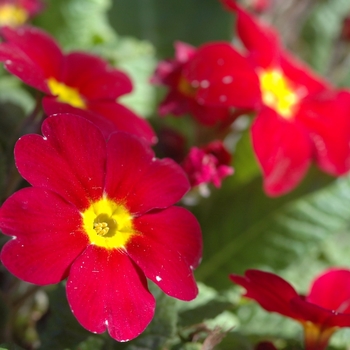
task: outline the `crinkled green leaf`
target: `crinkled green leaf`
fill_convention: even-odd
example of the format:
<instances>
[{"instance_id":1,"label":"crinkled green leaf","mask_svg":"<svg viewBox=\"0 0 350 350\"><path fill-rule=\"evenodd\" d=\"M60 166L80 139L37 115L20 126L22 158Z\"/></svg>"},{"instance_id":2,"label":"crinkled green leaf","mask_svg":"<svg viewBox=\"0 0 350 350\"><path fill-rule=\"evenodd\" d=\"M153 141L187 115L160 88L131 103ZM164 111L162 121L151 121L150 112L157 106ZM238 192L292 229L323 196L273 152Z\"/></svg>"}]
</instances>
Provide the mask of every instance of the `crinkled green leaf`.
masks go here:
<instances>
[{"instance_id":1,"label":"crinkled green leaf","mask_svg":"<svg viewBox=\"0 0 350 350\"><path fill-rule=\"evenodd\" d=\"M70 309L66 297L65 288L61 283L48 292L49 300L49 311L38 323L38 331L41 342L42 349L62 349L71 348L76 346L87 339L91 334L80 325L73 315Z\"/></svg>"},{"instance_id":2,"label":"crinkled green leaf","mask_svg":"<svg viewBox=\"0 0 350 350\"><path fill-rule=\"evenodd\" d=\"M127 73L133 83L133 91L117 100L124 104L137 113L142 117L151 116L156 108L156 88L150 84L150 79L154 72L156 65L156 59L153 46L148 42L135 39L130 37L126 38L119 37L117 40L101 45L95 47L94 51L102 56L110 62L115 67Z\"/></svg>"},{"instance_id":3,"label":"crinkled green leaf","mask_svg":"<svg viewBox=\"0 0 350 350\"><path fill-rule=\"evenodd\" d=\"M228 273L243 273L247 268L260 267L267 267L277 271L283 269L296 259L308 253L316 244L321 244L326 237L340 230L346 226L350 213L350 182L348 178L339 179L326 188L310 195L306 194L329 183L330 178L316 171L311 171L309 175L297 189L288 195L275 198L269 198L262 192L260 179L253 181L235 191L230 188L230 181L226 182L221 191L214 193L212 197L203 201L199 207L195 210L202 226L204 237L204 254L203 261L197 272L198 278L213 286L220 287L229 287Z\"/></svg>"},{"instance_id":4,"label":"crinkled green leaf","mask_svg":"<svg viewBox=\"0 0 350 350\"><path fill-rule=\"evenodd\" d=\"M108 22L107 13L111 5L111 0L51 0L47 2L46 10L35 20L35 24L49 31L62 44L64 48L72 50L85 49L89 49L95 45L110 41L115 39L115 34Z\"/></svg>"},{"instance_id":5,"label":"crinkled green leaf","mask_svg":"<svg viewBox=\"0 0 350 350\"><path fill-rule=\"evenodd\" d=\"M126 347L126 350L146 350L150 349L154 350L163 349L164 345L175 336L177 320L176 300L166 295L156 286L150 282L150 289L156 299L156 310L155 315L151 323L141 335L130 343L130 345Z\"/></svg>"}]
</instances>

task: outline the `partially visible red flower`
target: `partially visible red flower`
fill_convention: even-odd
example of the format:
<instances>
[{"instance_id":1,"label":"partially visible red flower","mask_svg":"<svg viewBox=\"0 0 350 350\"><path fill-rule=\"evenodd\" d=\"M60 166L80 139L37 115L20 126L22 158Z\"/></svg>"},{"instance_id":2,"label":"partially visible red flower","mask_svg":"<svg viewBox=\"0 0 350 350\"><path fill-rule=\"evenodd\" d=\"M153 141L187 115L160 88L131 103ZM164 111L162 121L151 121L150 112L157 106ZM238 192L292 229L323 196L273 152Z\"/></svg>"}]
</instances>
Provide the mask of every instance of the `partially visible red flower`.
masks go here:
<instances>
[{"instance_id":1,"label":"partially visible red flower","mask_svg":"<svg viewBox=\"0 0 350 350\"><path fill-rule=\"evenodd\" d=\"M349 41L350 39L350 17L348 14L343 20L342 27L341 36L344 40Z\"/></svg>"},{"instance_id":2,"label":"partially visible red flower","mask_svg":"<svg viewBox=\"0 0 350 350\"><path fill-rule=\"evenodd\" d=\"M266 11L270 8L272 4L272 0L252 0L250 4L250 5L253 10L254 11L258 13L262 13Z\"/></svg>"},{"instance_id":3,"label":"partially visible red flower","mask_svg":"<svg viewBox=\"0 0 350 350\"><path fill-rule=\"evenodd\" d=\"M8 270L24 281L41 285L57 283L67 278L67 297L73 313L80 323L91 332L101 333L107 330L117 341L127 341L139 335L150 322L154 314L155 300L148 290L146 277L153 281L168 295L183 300L192 300L198 293L192 270L199 264L202 246L200 227L193 214L183 208L173 206L189 189L189 183L181 167L170 159L157 160L147 143L128 133L114 132L106 143L101 133L92 123L78 116L65 114L48 117L42 124L43 137L35 134L23 136L15 145L15 160L19 172L33 187L21 189L8 198L0 209L0 228L3 233L13 237L1 250L1 261Z\"/></svg>"},{"instance_id":4,"label":"partially visible red flower","mask_svg":"<svg viewBox=\"0 0 350 350\"><path fill-rule=\"evenodd\" d=\"M206 185L210 183L219 188L223 179L228 176L233 174L234 171L231 165L231 155L220 140L215 140L205 146L200 148L196 147L192 147L189 152L189 153L182 163L182 166L189 178L192 187L198 186L204 184Z\"/></svg>"},{"instance_id":5,"label":"partially visible red flower","mask_svg":"<svg viewBox=\"0 0 350 350\"><path fill-rule=\"evenodd\" d=\"M265 342L261 342L256 345L255 350L277 350L277 349L272 342L264 341Z\"/></svg>"},{"instance_id":6,"label":"partially visible red flower","mask_svg":"<svg viewBox=\"0 0 350 350\"><path fill-rule=\"evenodd\" d=\"M154 143L156 139L154 132L148 123L123 105L116 102L117 98L132 91L132 83L126 74L112 67L102 59L94 55L82 52L72 52L65 55L51 36L37 28L27 26L14 29L6 27L2 29L2 34L6 41L0 44L0 59L8 71L18 77L27 84L43 92L47 95L43 100L44 111L49 115L57 113L71 113L80 115L96 124L104 134L107 139L115 130L124 131L142 137L150 143Z\"/></svg>"},{"instance_id":7,"label":"partially visible red flower","mask_svg":"<svg viewBox=\"0 0 350 350\"><path fill-rule=\"evenodd\" d=\"M43 2L40 0L0 0L0 26L13 26L13 27L25 24L29 19L36 15L43 10L44 6Z\"/></svg>"},{"instance_id":8,"label":"partially visible red flower","mask_svg":"<svg viewBox=\"0 0 350 350\"><path fill-rule=\"evenodd\" d=\"M228 107L215 106L203 104L196 100L196 92L199 84L193 81L190 83L183 74L184 69L195 53L196 49L190 45L182 42L175 42L175 58L163 61L158 64L156 71L151 80L153 84L163 85L168 87L169 91L165 98L159 107L159 114L163 116L170 114L177 116L181 116L187 114L191 114L197 119L199 123L210 126L222 121L227 120L230 116L230 111ZM201 83L205 86L205 81Z\"/></svg>"},{"instance_id":9,"label":"partially visible red flower","mask_svg":"<svg viewBox=\"0 0 350 350\"><path fill-rule=\"evenodd\" d=\"M237 14L236 26L238 35L246 48L241 53L229 43L220 42L207 44L198 49L184 73L185 78L192 84L194 80L201 86L202 81L206 82L206 86L198 89L196 98L204 104L219 104L228 107L248 108L258 113L252 127L252 138L254 150L263 172L265 191L270 195L280 195L293 189L303 178L309 167L311 160L315 159L319 167L324 171L333 175L342 175L350 170L350 120L348 116L350 111L350 94L345 91L334 91L330 85L293 57L283 48L274 29L260 23L251 15L245 11L233 0L220 0L226 7Z\"/></svg>"},{"instance_id":10,"label":"partially visible red flower","mask_svg":"<svg viewBox=\"0 0 350 350\"><path fill-rule=\"evenodd\" d=\"M276 312L280 314L293 319L301 323L304 329L305 337L305 346L306 350L322 350L326 349L329 339L336 330L341 327L350 327L350 270L346 269L342 269L333 268L325 271L315 278L311 285L309 293L306 296L298 294L290 284L278 276L274 274L257 270L247 270L244 277L234 274L230 275L231 280L245 288L246 292L245 296L255 300L266 310L272 312Z\"/></svg>"}]
</instances>

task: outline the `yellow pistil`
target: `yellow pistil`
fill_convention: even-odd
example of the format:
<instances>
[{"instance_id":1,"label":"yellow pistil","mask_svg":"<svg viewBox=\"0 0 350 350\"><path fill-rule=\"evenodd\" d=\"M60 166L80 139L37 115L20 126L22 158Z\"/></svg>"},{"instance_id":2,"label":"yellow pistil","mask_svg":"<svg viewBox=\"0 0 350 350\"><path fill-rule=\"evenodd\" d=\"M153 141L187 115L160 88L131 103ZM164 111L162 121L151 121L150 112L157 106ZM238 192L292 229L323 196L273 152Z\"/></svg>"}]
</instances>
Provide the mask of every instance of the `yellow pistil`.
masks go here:
<instances>
[{"instance_id":1,"label":"yellow pistil","mask_svg":"<svg viewBox=\"0 0 350 350\"><path fill-rule=\"evenodd\" d=\"M5 4L1 6L0 7L0 25L18 26L24 24L28 19L28 12L23 8L19 6L10 4Z\"/></svg>"},{"instance_id":2,"label":"yellow pistil","mask_svg":"<svg viewBox=\"0 0 350 350\"><path fill-rule=\"evenodd\" d=\"M188 97L194 97L196 93L196 88L191 85L188 81L187 79L182 76L181 76L178 83L178 90L183 94Z\"/></svg>"},{"instance_id":3,"label":"yellow pistil","mask_svg":"<svg viewBox=\"0 0 350 350\"><path fill-rule=\"evenodd\" d=\"M47 80L48 86L52 94L53 95L57 96L58 100L58 101L69 104L74 107L82 109L86 109L86 104L83 98L77 89L66 85L65 84L58 81L54 78L53 79L52 77Z\"/></svg>"},{"instance_id":4,"label":"yellow pistil","mask_svg":"<svg viewBox=\"0 0 350 350\"><path fill-rule=\"evenodd\" d=\"M83 228L89 238L91 244L109 249L124 248L133 235L137 234L133 227L133 217L123 204L118 203L110 199L103 197L103 198L91 204L89 208L82 213L83 221Z\"/></svg>"},{"instance_id":5,"label":"yellow pistil","mask_svg":"<svg viewBox=\"0 0 350 350\"><path fill-rule=\"evenodd\" d=\"M260 86L262 94L263 103L269 107L273 109L284 118L289 119L293 116L294 106L299 102L299 98L295 91L292 87L289 81L280 70L276 69L272 69L261 71L259 74Z\"/></svg>"}]
</instances>

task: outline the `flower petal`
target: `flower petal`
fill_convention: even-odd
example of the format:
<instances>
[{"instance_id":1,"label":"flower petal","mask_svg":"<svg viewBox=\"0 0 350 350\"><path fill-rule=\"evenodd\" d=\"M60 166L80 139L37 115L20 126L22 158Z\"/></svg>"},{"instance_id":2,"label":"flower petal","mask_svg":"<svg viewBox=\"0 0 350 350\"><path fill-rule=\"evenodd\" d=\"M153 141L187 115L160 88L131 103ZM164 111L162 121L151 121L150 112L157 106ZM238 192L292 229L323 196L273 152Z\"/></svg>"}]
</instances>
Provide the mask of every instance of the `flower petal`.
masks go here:
<instances>
[{"instance_id":1,"label":"flower petal","mask_svg":"<svg viewBox=\"0 0 350 350\"><path fill-rule=\"evenodd\" d=\"M105 142L101 133L92 123L75 115L64 114L52 116L46 119L42 126L43 137L36 135L24 135L17 143L15 149L16 164L21 175L34 186L51 190L59 194L68 201L74 204L81 211L85 209L90 205L90 201L99 199L102 195L104 187L104 180L106 149Z\"/></svg>"},{"instance_id":2,"label":"flower petal","mask_svg":"<svg viewBox=\"0 0 350 350\"><path fill-rule=\"evenodd\" d=\"M196 297L198 292L192 271L199 263L202 253L201 231L198 222L190 212L185 209L177 207L172 207L167 209L150 213L134 219L135 229L141 234L133 236L126 248L129 255L140 267L149 279L155 283L167 294L182 300L191 300Z\"/></svg>"},{"instance_id":3,"label":"flower petal","mask_svg":"<svg viewBox=\"0 0 350 350\"><path fill-rule=\"evenodd\" d=\"M92 111L99 114L108 120L113 123L115 129L119 131L123 131L145 139L148 143L153 144L157 142L157 138L152 128L148 122L137 115L129 109L119 103L107 101L103 101L99 102L92 102L88 104L88 108Z\"/></svg>"},{"instance_id":4,"label":"flower petal","mask_svg":"<svg viewBox=\"0 0 350 350\"><path fill-rule=\"evenodd\" d=\"M297 292L294 289L287 281L272 273L256 270L247 270L244 277L234 274L230 274L230 279L235 283L240 285L246 289L246 297L253 299L259 303L262 307L268 311L278 313L291 318L298 319L298 315L290 308L290 300L298 296Z\"/></svg>"},{"instance_id":5,"label":"flower petal","mask_svg":"<svg viewBox=\"0 0 350 350\"><path fill-rule=\"evenodd\" d=\"M198 49L193 57L184 67L184 76L191 84L196 91L196 98L199 103L213 106L245 108L253 108L261 106L260 86L257 74L249 62L235 50L233 46L224 42L216 42L203 45Z\"/></svg>"},{"instance_id":6,"label":"flower petal","mask_svg":"<svg viewBox=\"0 0 350 350\"><path fill-rule=\"evenodd\" d=\"M277 33L270 27L266 26L261 23L254 17L237 4L236 0L220 0L228 10L237 13L237 21L236 26L238 35L249 52L249 56L252 62L261 67L266 68L274 64L279 57L280 46Z\"/></svg>"},{"instance_id":7,"label":"flower petal","mask_svg":"<svg viewBox=\"0 0 350 350\"><path fill-rule=\"evenodd\" d=\"M303 89L306 89L306 91L300 91L301 96L302 95L318 93L330 87L328 82L327 82L310 70L310 68L296 58L291 55L286 51L280 53L280 65L285 76L296 85L302 86Z\"/></svg>"},{"instance_id":8,"label":"flower petal","mask_svg":"<svg viewBox=\"0 0 350 350\"><path fill-rule=\"evenodd\" d=\"M344 269L331 268L325 271L320 275L316 277L311 286L310 291L306 299L306 301L330 310L336 311L338 313L349 313L349 319L350 317L350 270Z\"/></svg>"},{"instance_id":9,"label":"flower petal","mask_svg":"<svg viewBox=\"0 0 350 350\"><path fill-rule=\"evenodd\" d=\"M308 131L313 142L316 155L316 160L321 169L333 175L341 175L349 171L350 167L350 93L345 91L339 92L334 92L328 91L328 92L314 96L302 102L300 110L296 118L304 124Z\"/></svg>"},{"instance_id":10,"label":"flower petal","mask_svg":"<svg viewBox=\"0 0 350 350\"><path fill-rule=\"evenodd\" d=\"M82 222L81 216L77 209L55 193L37 188L26 188L17 192L6 200L0 210L0 228L4 234L14 236L14 239L5 244L1 253L1 259L6 268L19 278L28 282L43 285L56 283L67 277L70 266L77 256L86 248L88 241L87 237L80 229Z\"/></svg>"},{"instance_id":11,"label":"flower petal","mask_svg":"<svg viewBox=\"0 0 350 350\"><path fill-rule=\"evenodd\" d=\"M311 153L312 145L304 128L299 123L285 119L269 108L264 108L257 117L252 126L252 138L254 150L257 157L262 168L264 179L264 188L267 194L273 196L281 195L293 189L301 180L304 176L310 164L312 154Z\"/></svg>"},{"instance_id":12,"label":"flower petal","mask_svg":"<svg viewBox=\"0 0 350 350\"><path fill-rule=\"evenodd\" d=\"M4 62L7 70L18 77L26 83L46 93L50 93L45 80L50 77L58 77L63 58L63 54L53 38L43 31L34 27L24 26L16 29L8 27L2 28L1 33L7 42L0 44L0 60Z\"/></svg>"},{"instance_id":13,"label":"flower petal","mask_svg":"<svg viewBox=\"0 0 350 350\"><path fill-rule=\"evenodd\" d=\"M69 104L65 103L59 102L56 97L48 96L44 97L42 102L44 110L47 115L59 114L66 113L80 116L88 120L96 126L102 133L105 139L107 140L113 132L117 131L114 124L109 120L100 115L90 111L91 110L85 110L78 108L76 108Z\"/></svg>"},{"instance_id":14,"label":"flower petal","mask_svg":"<svg viewBox=\"0 0 350 350\"><path fill-rule=\"evenodd\" d=\"M123 251L106 249L90 245L86 250L72 265L67 283L67 297L73 313L83 327L94 333L101 333L108 329L110 336L118 341L127 341L136 337L145 329L150 322L154 314L155 300L148 290L145 276Z\"/></svg>"},{"instance_id":15,"label":"flower petal","mask_svg":"<svg viewBox=\"0 0 350 350\"><path fill-rule=\"evenodd\" d=\"M132 91L132 83L128 76L122 72L109 66L107 62L97 56L81 52L73 52L65 56L60 79L70 87L76 87L82 95L91 100L105 99L110 100L114 100L120 96L128 93Z\"/></svg>"},{"instance_id":16,"label":"flower petal","mask_svg":"<svg viewBox=\"0 0 350 350\"><path fill-rule=\"evenodd\" d=\"M107 162L106 185L106 192L111 199L123 202L133 214L140 214L156 208L165 208L179 201L182 197L190 188L187 177L179 165L170 159L155 159L152 151L147 144L143 143L131 135L120 132L112 135L107 145Z\"/></svg>"}]
</instances>

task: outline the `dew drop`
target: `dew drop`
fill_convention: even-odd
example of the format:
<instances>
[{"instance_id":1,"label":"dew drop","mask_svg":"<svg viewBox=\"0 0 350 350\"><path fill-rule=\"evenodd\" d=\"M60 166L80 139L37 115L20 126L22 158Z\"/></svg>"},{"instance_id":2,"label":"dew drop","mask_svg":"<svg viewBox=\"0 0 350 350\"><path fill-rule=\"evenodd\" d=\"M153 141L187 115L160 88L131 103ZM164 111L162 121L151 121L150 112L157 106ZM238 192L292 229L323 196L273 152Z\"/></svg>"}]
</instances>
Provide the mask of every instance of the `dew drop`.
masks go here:
<instances>
[{"instance_id":1,"label":"dew drop","mask_svg":"<svg viewBox=\"0 0 350 350\"><path fill-rule=\"evenodd\" d=\"M207 88L211 85L210 84L208 80L202 80L200 84L201 87L203 88Z\"/></svg>"},{"instance_id":2,"label":"dew drop","mask_svg":"<svg viewBox=\"0 0 350 350\"><path fill-rule=\"evenodd\" d=\"M156 276L156 280L159 282L163 279L159 276Z\"/></svg>"},{"instance_id":3,"label":"dew drop","mask_svg":"<svg viewBox=\"0 0 350 350\"><path fill-rule=\"evenodd\" d=\"M231 76L225 76L222 80L223 83L225 84L229 84L233 81L233 77Z\"/></svg>"}]
</instances>

